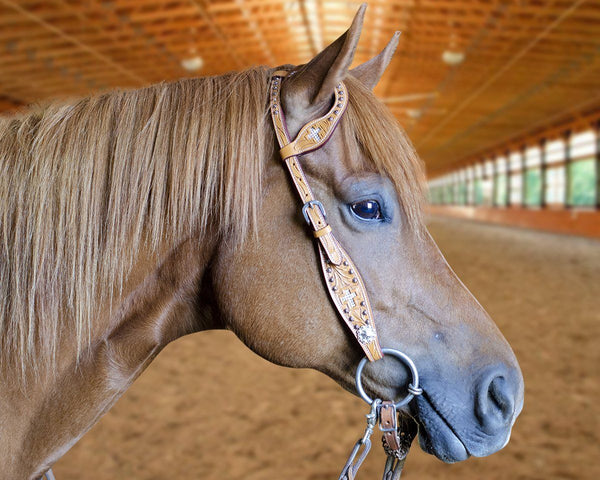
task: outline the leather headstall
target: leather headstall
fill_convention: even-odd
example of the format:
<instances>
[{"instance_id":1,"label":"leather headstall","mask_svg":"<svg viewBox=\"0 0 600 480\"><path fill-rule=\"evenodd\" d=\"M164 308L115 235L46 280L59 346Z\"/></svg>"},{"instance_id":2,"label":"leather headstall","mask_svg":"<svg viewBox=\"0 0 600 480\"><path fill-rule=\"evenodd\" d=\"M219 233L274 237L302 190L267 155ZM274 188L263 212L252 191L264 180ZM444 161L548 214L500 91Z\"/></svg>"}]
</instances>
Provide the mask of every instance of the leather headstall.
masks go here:
<instances>
[{"instance_id":1,"label":"leather headstall","mask_svg":"<svg viewBox=\"0 0 600 480\"><path fill-rule=\"evenodd\" d=\"M302 202L302 212L317 242L322 270L327 290L337 310L354 335L370 361L374 361L383 357L377 335L370 303L364 283L353 261L334 236L331 226L327 222L325 208L314 196L299 162L299 156L320 148L329 140L340 120L348 104L348 92L343 82L339 83L334 90L335 99L333 105L326 115L309 122L303 126L293 142L289 137L280 100L281 88L284 78L290 73L286 70L277 70L272 74L270 86L270 108L273 124L280 147L280 153Z\"/></svg>"}]
</instances>

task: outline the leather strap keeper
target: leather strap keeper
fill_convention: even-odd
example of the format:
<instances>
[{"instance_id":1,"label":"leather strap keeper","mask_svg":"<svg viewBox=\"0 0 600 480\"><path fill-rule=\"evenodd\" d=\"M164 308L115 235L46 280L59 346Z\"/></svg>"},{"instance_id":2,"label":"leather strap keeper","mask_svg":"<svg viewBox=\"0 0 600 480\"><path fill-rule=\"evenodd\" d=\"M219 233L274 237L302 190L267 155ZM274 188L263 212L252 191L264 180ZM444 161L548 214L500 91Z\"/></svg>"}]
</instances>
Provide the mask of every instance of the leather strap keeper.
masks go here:
<instances>
[{"instance_id":1,"label":"leather strap keeper","mask_svg":"<svg viewBox=\"0 0 600 480\"><path fill-rule=\"evenodd\" d=\"M313 236L316 238L319 238L331 232L332 230L331 226L330 225L326 225L326 226L320 229L313 232Z\"/></svg>"},{"instance_id":2,"label":"leather strap keeper","mask_svg":"<svg viewBox=\"0 0 600 480\"><path fill-rule=\"evenodd\" d=\"M280 150L280 155L282 159L283 160L284 160L292 156L296 155L295 148L294 150L295 145L294 142L293 142L286 145L282 148Z\"/></svg>"}]
</instances>

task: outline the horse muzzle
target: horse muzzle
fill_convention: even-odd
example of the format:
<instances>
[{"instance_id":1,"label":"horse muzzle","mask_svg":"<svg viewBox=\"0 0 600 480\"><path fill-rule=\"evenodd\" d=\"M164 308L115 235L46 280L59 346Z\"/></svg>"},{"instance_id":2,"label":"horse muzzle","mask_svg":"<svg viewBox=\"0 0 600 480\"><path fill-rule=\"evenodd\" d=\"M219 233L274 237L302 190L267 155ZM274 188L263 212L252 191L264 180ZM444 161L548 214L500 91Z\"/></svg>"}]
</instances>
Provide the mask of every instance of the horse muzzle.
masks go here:
<instances>
[{"instance_id":1,"label":"horse muzzle","mask_svg":"<svg viewBox=\"0 0 600 480\"><path fill-rule=\"evenodd\" d=\"M424 393L413 402L413 412L419 424L419 442L422 449L447 463L452 463L464 460L470 456L483 457L494 453L501 449L508 443L512 427L523 406L523 382L520 370L502 365L489 367L476 376L466 378L475 378L471 386L466 382L457 381L454 388L449 388L447 383L442 384L436 381L429 381L427 374L423 374L422 383ZM456 388L457 383L465 388Z\"/></svg>"}]
</instances>

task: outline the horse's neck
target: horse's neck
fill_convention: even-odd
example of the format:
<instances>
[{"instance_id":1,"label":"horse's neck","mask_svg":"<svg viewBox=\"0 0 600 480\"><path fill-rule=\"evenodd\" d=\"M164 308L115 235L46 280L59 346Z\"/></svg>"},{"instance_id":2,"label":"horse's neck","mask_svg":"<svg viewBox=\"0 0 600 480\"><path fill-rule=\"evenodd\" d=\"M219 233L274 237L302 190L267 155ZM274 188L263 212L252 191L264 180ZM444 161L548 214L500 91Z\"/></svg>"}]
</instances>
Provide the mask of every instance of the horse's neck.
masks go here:
<instances>
[{"instance_id":1,"label":"horse's neck","mask_svg":"<svg viewBox=\"0 0 600 480\"><path fill-rule=\"evenodd\" d=\"M18 389L8 392L0 391L0 424L4 425L0 437L0 480L19 478L37 478L75 443L116 401L166 344L186 334L213 327L210 312L210 299L202 297L202 282L214 246L194 238L184 242L169 252L158 267L148 258L137 263L112 314L102 314L95 324L91 344L76 364L76 354L72 342L65 342L61 347L56 375L45 381L28 385L25 393Z\"/></svg>"}]
</instances>

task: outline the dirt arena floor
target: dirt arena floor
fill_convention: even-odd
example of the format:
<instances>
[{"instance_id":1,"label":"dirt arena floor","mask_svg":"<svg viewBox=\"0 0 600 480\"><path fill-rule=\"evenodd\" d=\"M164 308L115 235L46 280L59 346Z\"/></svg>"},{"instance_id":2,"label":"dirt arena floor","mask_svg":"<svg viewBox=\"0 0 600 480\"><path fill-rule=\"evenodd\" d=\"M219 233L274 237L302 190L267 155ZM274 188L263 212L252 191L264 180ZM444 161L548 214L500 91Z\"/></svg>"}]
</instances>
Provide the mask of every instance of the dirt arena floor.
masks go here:
<instances>
[{"instance_id":1,"label":"dirt arena floor","mask_svg":"<svg viewBox=\"0 0 600 480\"><path fill-rule=\"evenodd\" d=\"M54 468L57 480L156 480L161 479L250 480L286 479L301 480L335 480L351 446L363 428L365 405L319 373L279 368L257 357L229 332L207 332L179 340L166 349L119 402ZM487 479L600 479L600 394L599 377L600 355L600 242L435 217L430 220L430 229L453 268L488 310L514 348L522 367L526 383L525 408L515 427L512 440L504 450L486 459L473 459L454 465L445 465L414 446L402 479ZM357 479L380 479L383 457L376 438L373 450Z\"/></svg>"}]
</instances>

